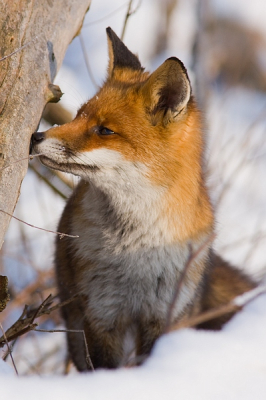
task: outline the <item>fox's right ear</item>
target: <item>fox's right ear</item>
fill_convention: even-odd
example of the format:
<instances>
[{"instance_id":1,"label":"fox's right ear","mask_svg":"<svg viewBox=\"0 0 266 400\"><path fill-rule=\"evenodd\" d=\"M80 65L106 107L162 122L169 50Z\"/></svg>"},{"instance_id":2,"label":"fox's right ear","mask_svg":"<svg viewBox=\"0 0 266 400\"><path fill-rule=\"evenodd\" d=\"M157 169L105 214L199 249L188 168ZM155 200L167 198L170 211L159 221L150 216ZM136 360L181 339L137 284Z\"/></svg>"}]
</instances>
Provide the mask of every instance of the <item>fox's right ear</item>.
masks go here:
<instances>
[{"instance_id":1,"label":"fox's right ear","mask_svg":"<svg viewBox=\"0 0 266 400\"><path fill-rule=\"evenodd\" d=\"M143 70L143 69L137 56L130 52L123 42L120 39L110 27L106 29L108 41L109 58L108 75L110 78L114 70L120 68L128 68L132 70Z\"/></svg>"},{"instance_id":2,"label":"fox's right ear","mask_svg":"<svg viewBox=\"0 0 266 400\"><path fill-rule=\"evenodd\" d=\"M152 122L154 124L161 122L165 125L172 121L174 121L181 112L186 109L187 104L191 96L191 86L186 69L181 61L175 57L171 57L164 62L159 68L153 72L143 86L142 91L146 107L151 116Z\"/></svg>"}]
</instances>

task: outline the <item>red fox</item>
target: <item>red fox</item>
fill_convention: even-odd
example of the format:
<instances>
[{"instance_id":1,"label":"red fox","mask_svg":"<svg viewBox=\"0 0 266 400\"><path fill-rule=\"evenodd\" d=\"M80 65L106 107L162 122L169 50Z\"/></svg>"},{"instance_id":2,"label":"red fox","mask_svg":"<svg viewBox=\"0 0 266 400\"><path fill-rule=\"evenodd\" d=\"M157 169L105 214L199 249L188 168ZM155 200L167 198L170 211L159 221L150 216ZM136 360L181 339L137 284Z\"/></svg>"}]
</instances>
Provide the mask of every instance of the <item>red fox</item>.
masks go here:
<instances>
[{"instance_id":1,"label":"red fox","mask_svg":"<svg viewBox=\"0 0 266 400\"><path fill-rule=\"evenodd\" d=\"M134 339L136 355L142 357L149 354L156 339L164 332L167 314L178 282L191 251L197 251L212 233L214 229L214 216L205 184L203 160L204 139L201 124L201 117L191 93L191 87L187 72L182 62L174 57L168 58L154 73L145 72L137 56L133 55L111 29L107 28L109 51L108 76L103 86L93 98L83 105L72 122L41 132L34 133L32 139L33 150L47 167L78 175L81 179L65 208L58 229L62 232L80 237L75 239L66 237L57 241L55 261L59 293L62 302L77 294L76 299L63 308L63 316L68 330L84 330L90 355L94 368L115 368L123 364L124 340L130 333ZM172 313L172 321L176 322L211 308L227 303L236 296L254 287L254 282L214 254L210 242L192 262L188 270ZM85 346L81 335L68 332L68 345L71 358L79 371L87 370ZM201 326L210 329L219 329L232 315L226 315Z\"/></svg>"}]
</instances>

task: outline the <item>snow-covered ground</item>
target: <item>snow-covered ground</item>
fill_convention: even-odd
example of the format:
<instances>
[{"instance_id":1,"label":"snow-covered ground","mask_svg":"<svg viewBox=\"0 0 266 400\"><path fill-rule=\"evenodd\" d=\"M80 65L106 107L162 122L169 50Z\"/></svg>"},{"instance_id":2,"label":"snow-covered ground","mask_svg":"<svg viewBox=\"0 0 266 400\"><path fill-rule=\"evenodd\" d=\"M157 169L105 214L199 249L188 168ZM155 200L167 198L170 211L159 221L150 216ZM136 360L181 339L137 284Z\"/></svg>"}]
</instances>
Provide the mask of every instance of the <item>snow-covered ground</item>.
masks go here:
<instances>
[{"instance_id":1,"label":"snow-covered ground","mask_svg":"<svg viewBox=\"0 0 266 400\"><path fill-rule=\"evenodd\" d=\"M1 399L22 399L33 400L60 399L69 400L74 398L100 400L106 399L111 400L151 399L184 400L196 399L209 400L265 400L266 393L266 295L262 295L247 306L220 332L195 331L191 329L187 329L169 334L162 337L158 340L151 356L142 367L107 371L102 370L92 373L62 377L41 378L36 376L17 379L13 370L0 360L0 385Z\"/></svg>"},{"instance_id":2,"label":"snow-covered ground","mask_svg":"<svg viewBox=\"0 0 266 400\"><path fill-rule=\"evenodd\" d=\"M266 400L266 295L262 295L246 307L220 332L205 332L188 329L168 334L158 340L151 356L142 367L110 371L98 371L92 374L61 376L65 347L65 342L62 334L35 333L15 348L14 356L20 375L26 374L31 376L16 378L10 360L6 363L0 359L0 397L11 400L19 398L26 399L69 399L75 396L81 399L164 399L237 400ZM265 114L266 94L238 88L232 89L223 96L213 91L207 114L209 132L208 149L211 195L217 210L217 238L215 246L225 257L252 274L261 275L266 263L266 183ZM138 10L129 20L124 41L133 52L138 54L144 67L152 70L167 57L175 55L182 59L188 67L193 82L193 73L190 69L191 49L196 23L195 9L196 1L179 0L179 7L174 13L168 46L162 54L154 56L154 41L160 22L159 0L143 0ZM33 278L32 263L41 270L52 264L54 236L19 224L12 220L4 249L5 273L16 281L17 288L24 288ZM101 85L105 77L107 64L107 49L105 28L110 25L120 36L128 2L124 0L92 0L92 6L86 18L82 35L85 41L92 73L97 84ZM16 212L20 218L35 225L54 230L64 204L63 200L54 194L29 171L22 186L21 195ZM95 93L96 88L88 75L78 37L69 45L64 64L56 79L64 94L62 103L74 113L79 106ZM254 0L250 3L242 0L212 0L218 13L236 18L259 30L266 36L265 20L266 4L264 0ZM37 353L44 356L50 352L62 365L49 371L49 364L42 380L31 364L36 367ZM23 236L28 237L30 260L23 254L24 246L18 242L23 228ZM6 329L10 321L3 321L0 313L0 320ZM228 188L222 197L223 189L228 183Z\"/></svg>"}]
</instances>

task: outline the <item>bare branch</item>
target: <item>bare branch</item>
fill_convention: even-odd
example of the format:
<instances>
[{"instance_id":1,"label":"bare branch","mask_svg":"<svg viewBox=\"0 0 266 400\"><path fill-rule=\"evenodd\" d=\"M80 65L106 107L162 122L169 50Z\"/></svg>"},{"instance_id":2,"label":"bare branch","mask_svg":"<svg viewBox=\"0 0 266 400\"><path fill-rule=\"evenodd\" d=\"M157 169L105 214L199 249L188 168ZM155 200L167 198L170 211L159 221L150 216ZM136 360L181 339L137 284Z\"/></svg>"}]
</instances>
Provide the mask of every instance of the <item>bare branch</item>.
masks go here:
<instances>
[{"instance_id":1,"label":"bare branch","mask_svg":"<svg viewBox=\"0 0 266 400\"><path fill-rule=\"evenodd\" d=\"M75 300L77 296L73 296L69 299L63 302L59 303L52 307L50 307L51 303L54 298L50 294L41 304L36 310L29 311L29 306L25 305L23 312L19 319L10 327L0 339L0 348L4 346L8 340L8 343L30 331L34 330L38 325L34 320L44 315L48 315L52 312Z\"/></svg>"}]
</instances>

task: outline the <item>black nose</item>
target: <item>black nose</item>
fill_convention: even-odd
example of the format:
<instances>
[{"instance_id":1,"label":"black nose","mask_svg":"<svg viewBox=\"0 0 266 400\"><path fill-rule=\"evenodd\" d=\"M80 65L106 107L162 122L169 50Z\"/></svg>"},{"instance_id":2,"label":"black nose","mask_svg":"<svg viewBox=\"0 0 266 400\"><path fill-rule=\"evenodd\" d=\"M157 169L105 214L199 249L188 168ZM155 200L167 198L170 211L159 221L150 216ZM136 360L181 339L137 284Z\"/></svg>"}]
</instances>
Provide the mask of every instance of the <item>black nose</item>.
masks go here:
<instances>
[{"instance_id":1,"label":"black nose","mask_svg":"<svg viewBox=\"0 0 266 400\"><path fill-rule=\"evenodd\" d=\"M34 132L32 136L32 142L35 143L33 144L38 143L45 139L45 133L43 132Z\"/></svg>"},{"instance_id":2,"label":"black nose","mask_svg":"<svg viewBox=\"0 0 266 400\"><path fill-rule=\"evenodd\" d=\"M29 153L32 154L33 147L34 145L39 143L45 139L45 133L43 132L34 132L32 135L30 143L30 149Z\"/></svg>"}]
</instances>

